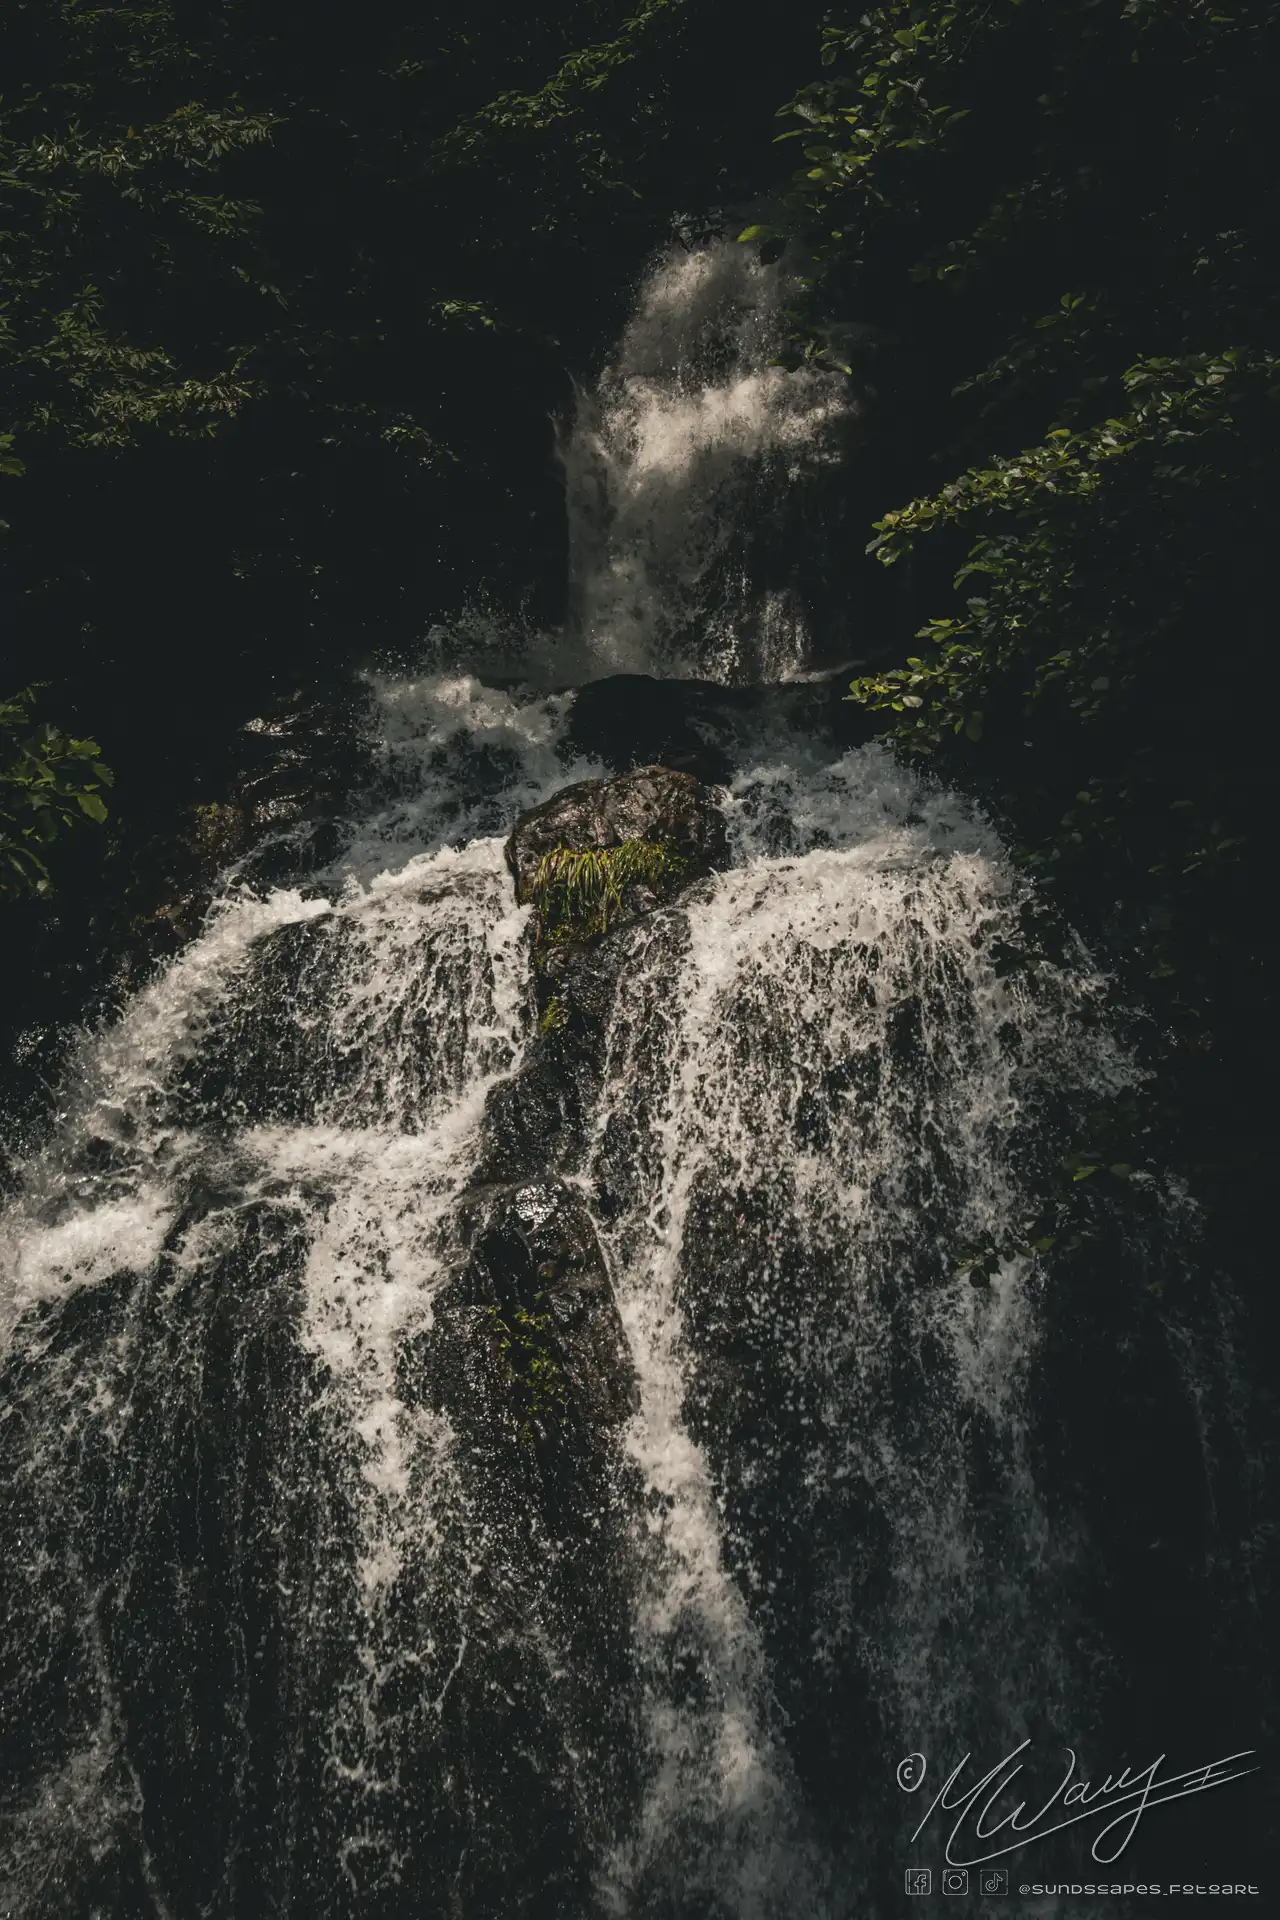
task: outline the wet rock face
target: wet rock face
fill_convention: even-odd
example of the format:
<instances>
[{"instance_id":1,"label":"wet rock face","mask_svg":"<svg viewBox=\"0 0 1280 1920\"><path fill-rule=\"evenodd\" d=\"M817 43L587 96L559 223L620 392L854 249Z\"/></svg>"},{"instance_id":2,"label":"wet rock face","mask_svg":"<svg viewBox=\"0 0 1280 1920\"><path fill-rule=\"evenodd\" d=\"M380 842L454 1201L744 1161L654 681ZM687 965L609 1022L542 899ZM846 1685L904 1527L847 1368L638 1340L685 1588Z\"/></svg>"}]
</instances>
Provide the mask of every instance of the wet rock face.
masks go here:
<instances>
[{"instance_id":1,"label":"wet rock face","mask_svg":"<svg viewBox=\"0 0 1280 1920\"><path fill-rule=\"evenodd\" d=\"M53 1372L17 1347L0 1381L10 1413L0 1437L0 1521L14 1550L6 1562L7 1610L0 1627L0 1767L8 1797L0 1822L0 1859L30 1860L42 1894L22 1911L59 1920L93 1914L270 1912L262 1891L292 1877L303 1911L334 1912L326 1868L342 1838L326 1828L323 1740L315 1738L359 1627L345 1566L349 1523L317 1410L327 1382L296 1333L310 1236L305 1213L282 1194L244 1204L241 1178L232 1167L198 1166L153 1269L129 1270L49 1304L44 1335ZM297 1861L290 1830L300 1803L314 1816L311 1853ZM15 1451L43 1428L44 1444L18 1464ZM62 1780L101 1783L68 1801Z\"/></svg>"},{"instance_id":2,"label":"wet rock face","mask_svg":"<svg viewBox=\"0 0 1280 1920\"><path fill-rule=\"evenodd\" d=\"M708 789L686 772L646 766L611 780L593 780L570 786L519 818L505 849L519 898L538 900L533 952L539 1029L518 1072L492 1089L486 1108L486 1144L476 1175L477 1186L537 1179L548 1169L567 1170L578 1164L586 1126L600 1087L604 1044L620 973L632 962L634 939L669 948L674 966L684 935L683 915L666 911L729 859L724 821ZM546 854L598 852L608 861L612 849L662 850L663 861L638 873L619 862L610 876L614 891L599 901L597 915L555 912L564 906L564 891L549 900L534 883Z\"/></svg>"},{"instance_id":3,"label":"wet rock face","mask_svg":"<svg viewBox=\"0 0 1280 1920\"><path fill-rule=\"evenodd\" d=\"M532 1180L468 1189L455 1216L457 1255L451 1276L434 1298L432 1326L403 1350L400 1392L448 1417L459 1478L459 1504L430 1537L431 1597L408 1644L459 1649L455 1663L422 1686L422 1721L435 1741L415 1778L412 1753L395 1756L414 1808L430 1806L439 1835L414 1912L461 1915L520 1914L539 1920L596 1912L591 1875L609 1838L633 1819L636 1783L643 1776L634 1648L635 1543L642 1488L620 1440L637 1397L631 1360L590 1216L577 1192L546 1174ZM483 1810L473 1828L464 1825L468 1807ZM592 1784L589 1800L582 1793L583 1768Z\"/></svg>"},{"instance_id":4,"label":"wet rock face","mask_svg":"<svg viewBox=\"0 0 1280 1920\"><path fill-rule=\"evenodd\" d=\"M573 1190L553 1177L472 1189L459 1210L459 1227L470 1254L437 1308L437 1326L448 1322L460 1375L470 1377L472 1407L486 1399L481 1377L499 1387L499 1397L534 1438L557 1428L581 1431L584 1424L598 1434L628 1418L637 1402L632 1364L595 1231L585 1205Z\"/></svg>"},{"instance_id":5,"label":"wet rock face","mask_svg":"<svg viewBox=\"0 0 1280 1920\"><path fill-rule=\"evenodd\" d=\"M677 967L688 937L686 918L678 905L635 920L592 946L566 944L551 948L537 975L537 995L545 1029L531 1041L518 1072L494 1085L486 1102L484 1146L476 1184L536 1179L548 1168L571 1173L580 1170L602 1084L606 1038L619 979L635 960L637 942L644 945L647 965Z\"/></svg>"},{"instance_id":6,"label":"wet rock face","mask_svg":"<svg viewBox=\"0 0 1280 1920\"><path fill-rule=\"evenodd\" d=\"M609 780L590 780L566 788L519 819L506 847L507 860L516 881L518 899L529 899L542 856L563 848L577 852L615 848L631 841L667 845L681 863L682 882L699 877L728 862L724 822L707 789L689 773L648 765Z\"/></svg>"}]
</instances>

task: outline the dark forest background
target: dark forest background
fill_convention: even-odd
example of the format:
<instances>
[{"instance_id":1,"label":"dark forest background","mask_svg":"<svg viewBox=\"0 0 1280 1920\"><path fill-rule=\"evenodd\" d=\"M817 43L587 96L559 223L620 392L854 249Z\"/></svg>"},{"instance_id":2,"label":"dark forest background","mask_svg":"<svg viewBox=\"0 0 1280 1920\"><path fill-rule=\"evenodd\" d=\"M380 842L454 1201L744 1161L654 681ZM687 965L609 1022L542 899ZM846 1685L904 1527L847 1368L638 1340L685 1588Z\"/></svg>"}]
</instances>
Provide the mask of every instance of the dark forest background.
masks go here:
<instances>
[{"instance_id":1,"label":"dark forest background","mask_svg":"<svg viewBox=\"0 0 1280 1920\"><path fill-rule=\"evenodd\" d=\"M105 1004L192 931L209 877L286 778L267 750L287 737L315 799L335 724L352 668L403 648L479 596L536 624L562 619L566 541L553 426L617 333L645 258L661 242L720 229L801 278L789 359L838 365L857 390L863 425L833 537L865 630L855 703L906 752L927 755L997 811L1022 859L1150 1010L1148 1094L1096 1119L1096 1138L1064 1175L1122 1187L1141 1164L1174 1166L1198 1195L1222 1254L1264 1294L1276 1028L1270 960L1276 689L1269 568L1277 510L1277 144L1271 86L1280 65L1280 7L1257 0L980 0L747 14L726 0L475 2L448 19L394 0L340 10L285 0L7 0L0 24L0 919L8 965L2 1016L19 1106L55 1059L61 1024Z\"/></svg>"}]
</instances>

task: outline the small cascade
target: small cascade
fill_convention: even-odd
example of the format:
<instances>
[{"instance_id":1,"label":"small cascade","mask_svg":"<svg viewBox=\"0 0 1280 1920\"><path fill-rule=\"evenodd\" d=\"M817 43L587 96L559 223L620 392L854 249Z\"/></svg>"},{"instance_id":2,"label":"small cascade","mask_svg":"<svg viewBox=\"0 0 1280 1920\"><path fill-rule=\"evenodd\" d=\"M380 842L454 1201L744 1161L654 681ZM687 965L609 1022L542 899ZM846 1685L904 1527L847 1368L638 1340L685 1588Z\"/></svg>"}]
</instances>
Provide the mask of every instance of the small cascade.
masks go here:
<instances>
[{"instance_id":1,"label":"small cascade","mask_svg":"<svg viewBox=\"0 0 1280 1920\"><path fill-rule=\"evenodd\" d=\"M1125 1085L1133 1071L1100 1015L1104 984L1082 954L1067 968L1036 954L1023 929L1024 896L993 833L955 798L918 784L871 747L823 767L765 762L738 775L728 805L738 861L690 911L683 940L658 927L638 939L613 1016L606 1083L589 1162L643 1386L643 1414L632 1437L661 1544L642 1615L653 1668L653 1735L665 1757L649 1811L654 1855L689 1863L683 1837L699 1817L720 1834L725 1858L779 1876L771 1904L731 1899L727 1912L781 1912L803 1872L780 1848L798 1797L825 1829L826 1850L879 1866L885 1748L973 1744L1004 1752L1065 1713L1080 1683L1060 1575L1080 1546L1068 1528L1052 1526L1028 1456L1026 1394L1037 1342L1036 1275L1011 1258L983 1291L956 1269L960 1254L1035 1211L1036 1183L1073 1108ZM761 1807L775 1860L761 1861L725 1815L736 1794ZM789 1792L775 1762L770 1722L790 1728ZM839 1878L845 1901L862 1876L846 1857Z\"/></svg>"},{"instance_id":2,"label":"small cascade","mask_svg":"<svg viewBox=\"0 0 1280 1920\"><path fill-rule=\"evenodd\" d=\"M584 641L596 671L701 677L729 684L784 681L807 664L806 604L788 514L801 504L813 476L839 461L850 408L842 376L814 369L791 375L772 363L786 330L787 279L729 240L690 251L676 248L661 257L647 276L615 357L593 391L579 392L576 420L563 448L570 527L571 625Z\"/></svg>"},{"instance_id":3,"label":"small cascade","mask_svg":"<svg viewBox=\"0 0 1280 1920\"><path fill-rule=\"evenodd\" d=\"M366 1911L365 1902L427 1897L466 1822L465 1794L442 1824L415 1833L414 1795L445 1793L432 1769L482 1766L464 1723L482 1710L468 1671L496 1619L512 1640L504 1688L530 1697L534 1771L544 1766L550 1647L534 1619L512 1621L502 1559L529 1549L480 1499L448 1413L407 1357L431 1337L436 1295L450 1272L452 1204L473 1169L487 1091L517 1062L528 1028L527 909L515 905L499 838L468 838L474 818L444 820L458 754L506 754L505 822L563 768L544 764L545 711L456 687L397 687L386 698L389 770L366 817L349 831L350 867L338 892L227 898L200 939L100 1037L86 1039L63 1126L6 1218L4 1453L13 1630L5 1648L10 1728L34 1727L10 1743L6 1890L25 1912L127 1911L144 1886L160 1911L239 1913L262 1877L317 1912ZM79 1792L95 1798L91 1818L52 1817ZM463 722L440 739L439 708L453 704ZM357 876L377 845L384 870L366 885ZM291 1863L303 1823L318 1857ZM186 1784L171 1810L165 1781L174 1768ZM449 824L464 842L425 851ZM452 1695L463 1701L463 1731L447 1723ZM405 801L405 758L419 759Z\"/></svg>"}]
</instances>

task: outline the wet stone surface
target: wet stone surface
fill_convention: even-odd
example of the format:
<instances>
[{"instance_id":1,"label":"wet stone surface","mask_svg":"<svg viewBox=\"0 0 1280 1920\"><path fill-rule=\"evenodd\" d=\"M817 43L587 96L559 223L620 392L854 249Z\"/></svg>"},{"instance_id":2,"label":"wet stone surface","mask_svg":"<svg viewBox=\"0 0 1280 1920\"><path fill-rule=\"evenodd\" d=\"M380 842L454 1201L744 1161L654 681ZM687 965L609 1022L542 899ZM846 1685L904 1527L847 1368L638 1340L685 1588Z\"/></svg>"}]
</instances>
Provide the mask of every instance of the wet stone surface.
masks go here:
<instances>
[{"instance_id":1,"label":"wet stone surface","mask_svg":"<svg viewBox=\"0 0 1280 1920\"><path fill-rule=\"evenodd\" d=\"M470 1189L459 1207L458 1225L470 1252L436 1305L436 1344L453 1348L446 1370L505 1381L513 1409L531 1426L555 1425L602 1430L617 1425L635 1410L636 1390L631 1360L591 1218L579 1194L558 1179L543 1179ZM465 1393L459 1401L459 1417L467 1419ZM473 1406L488 1397L482 1390L468 1402Z\"/></svg>"},{"instance_id":2,"label":"wet stone surface","mask_svg":"<svg viewBox=\"0 0 1280 1920\"><path fill-rule=\"evenodd\" d=\"M729 863L724 821L709 790L689 774L648 766L609 780L587 781L567 788L520 818L505 849L519 897L528 897L542 856L561 848L574 852L615 847L629 840L665 843L679 863L655 885L627 885L605 934L591 938L562 938L540 945L535 929L534 959L538 1029L518 1073L494 1086L486 1105L485 1145L474 1183L480 1185L539 1178L544 1170L574 1171L580 1161L586 1130L603 1082L605 1044L620 978L635 961L636 939L643 939L646 966L677 966L687 938L682 907L709 885L712 872Z\"/></svg>"},{"instance_id":3,"label":"wet stone surface","mask_svg":"<svg viewBox=\"0 0 1280 1920\"><path fill-rule=\"evenodd\" d=\"M708 789L691 774L653 766L635 769L612 780L591 780L572 785L520 817L506 847L519 899L529 899L542 856L561 848L577 851L610 849L629 841L659 842L668 846L681 862L680 877L683 884L728 863L724 823Z\"/></svg>"}]
</instances>

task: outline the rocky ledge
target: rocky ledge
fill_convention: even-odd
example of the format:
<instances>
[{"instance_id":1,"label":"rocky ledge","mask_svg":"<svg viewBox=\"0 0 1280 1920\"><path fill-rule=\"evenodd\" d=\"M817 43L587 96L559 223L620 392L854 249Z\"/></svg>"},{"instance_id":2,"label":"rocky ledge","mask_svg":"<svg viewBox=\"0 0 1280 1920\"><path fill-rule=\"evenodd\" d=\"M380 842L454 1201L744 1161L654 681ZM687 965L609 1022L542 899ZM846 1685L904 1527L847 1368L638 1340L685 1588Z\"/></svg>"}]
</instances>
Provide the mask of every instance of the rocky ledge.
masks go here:
<instances>
[{"instance_id":1,"label":"rocky ledge","mask_svg":"<svg viewBox=\"0 0 1280 1920\"><path fill-rule=\"evenodd\" d=\"M572 1450L584 1466L634 1408L631 1364L599 1243L585 1201L562 1177L579 1165L590 1115L599 1092L604 1038L634 929L641 916L657 914L675 957L684 934L684 915L663 912L729 859L723 819L708 788L687 772L648 765L616 777L573 784L518 819L505 850L518 898L534 906L533 956L539 1025L518 1072L494 1088L486 1106L482 1156L456 1215L461 1258L437 1310L438 1394L456 1420L517 1429L539 1446L577 1434Z\"/></svg>"},{"instance_id":2,"label":"rocky ledge","mask_svg":"<svg viewBox=\"0 0 1280 1920\"><path fill-rule=\"evenodd\" d=\"M483 1408L535 1438L562 1424L599 1433L628 1418L636 1403L631 1361L594 1227L581 1197L561 1180L546 1176L540 1180L468 1189L457 1220L468 1254L435 1306L435 1346L452 1386L440 1394L457 1423L466 1428Z\"/></svg>"},{"instance_id":3,"label":"rocky ledge","mask_svg":"<svg viewBox=\"0 0 1280 1920\"><path fill-rule=\"evenodd\" d=\"M686 772L651 766L568 787L519 818L505 849L519 899L534 905L533 955L539 1028L518 1073L492 1090L486 1114L487 1147L478 1179L486 1183L511 1182L573 1168L599 1085L603 1043L628 946L627 934L642 918L675 904L695 885L729 861L724 821L707 786ZM664 916L674 955L683 932L681 916Z\"/></svg>"}]
</instances>

